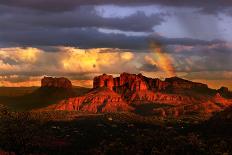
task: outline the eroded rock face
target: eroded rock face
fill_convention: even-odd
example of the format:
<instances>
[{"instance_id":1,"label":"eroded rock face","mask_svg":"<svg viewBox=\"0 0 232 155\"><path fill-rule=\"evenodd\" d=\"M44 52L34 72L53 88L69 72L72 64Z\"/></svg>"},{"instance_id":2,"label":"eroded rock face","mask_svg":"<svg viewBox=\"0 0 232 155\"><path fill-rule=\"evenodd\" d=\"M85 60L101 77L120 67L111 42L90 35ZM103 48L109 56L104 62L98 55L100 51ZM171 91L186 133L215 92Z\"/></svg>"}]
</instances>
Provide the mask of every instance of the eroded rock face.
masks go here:
<instances>
[{"instance_id":1,"label":"eroded rock face","mask_svg":"<svg viewBox=\"0 0 232 155\"><path fill-rule=\"evenodd\" d=\"M62 77L58 78L48 77L44 77L41 81L41 85L42 89L44 87L48 87L61 88L70 89L72 88L72 84L71 81L66 78Z\"/></svg>"},{"instance_id":2,"label":"eroded rock face","mask_svg":"<svg viewBox=\"0 0 232 155\"><path fill-rule=\"evenodd\" d=\"M143 74L138 74L138 76L146 82L148 86L148 89L154 91L162 91L167 89L169 85L169 83L161 80L157 78L149 78L145 76L141 75Z\"/></svg>"},{"instance_id":3,"label":"eroded rock face","mask_svg":"<svg viewBox=\"0 0 232 155\"><path fill-rule=\"evenodd\" d=\"M141 74L136 75L136 74L123 73L119 75L121 76L119 77L113 78L113 76L104 74L100 76L94 78L93 85L94 83L94 88L106 87L120 94L125 92L128 90L133 92L145 90L160 91L170 90L189 89L193 89L198 88L202 89L206 89L209 87L205 84L197 83L182 79L177 77L167 78L163 81L157 78L150 78L146 77Z\"/></svg>"},{"instance_id":4,"label":"eroded rock face","mask_svg":"<svg viewBox=\"0 0 232 155\"><path fill-rule=\"evenodd\" d=\"M194 97L187 96L179 94L169 94L159 93L155 93L152 91L140 91L132 94L129 102L134 104L137 105L151 103L155 103L171 105L177 106L180 105L192 104L198 102Z\"/></svg>"},{"instance_id":5,"label":"eroded rock face","mask_svg":"<svg viewBox=\"0 0 232 155\"><path fill-rule=\"evenodd\" d=\"M103 75L95 77L93 81L93 88L107 87L108 88L111 90L113 89L114 84L114 80L112 75L103 74Z\"/></svg>"}]
</instances>

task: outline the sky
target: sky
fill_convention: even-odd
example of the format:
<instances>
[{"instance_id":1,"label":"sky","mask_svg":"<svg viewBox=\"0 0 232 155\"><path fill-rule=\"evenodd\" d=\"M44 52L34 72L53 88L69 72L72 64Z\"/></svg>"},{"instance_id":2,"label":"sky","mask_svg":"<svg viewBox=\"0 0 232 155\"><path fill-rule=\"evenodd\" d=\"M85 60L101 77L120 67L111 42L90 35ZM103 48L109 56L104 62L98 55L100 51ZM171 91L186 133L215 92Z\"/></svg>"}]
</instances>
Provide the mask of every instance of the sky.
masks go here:
<instances>
[{"instance_id":1,"label":"sky","mask_svg":"<svg viewBox=\"0 0 232 155\"><path fill-rule=\"evenodd\" d=\"M92 87L92 78L103 73L111 74L116 76L123 72L136 73L141 73L149 77L165 79L165 77L178 76L189 80L206 83L213 88L228 87L232 90L232 0L203 0L199 1L193 0L142 0L38 0L0 0L0 86L40 86L40 79L44 76L66 77L72 80L74 85Z\"/></svg>"}]
</instances>

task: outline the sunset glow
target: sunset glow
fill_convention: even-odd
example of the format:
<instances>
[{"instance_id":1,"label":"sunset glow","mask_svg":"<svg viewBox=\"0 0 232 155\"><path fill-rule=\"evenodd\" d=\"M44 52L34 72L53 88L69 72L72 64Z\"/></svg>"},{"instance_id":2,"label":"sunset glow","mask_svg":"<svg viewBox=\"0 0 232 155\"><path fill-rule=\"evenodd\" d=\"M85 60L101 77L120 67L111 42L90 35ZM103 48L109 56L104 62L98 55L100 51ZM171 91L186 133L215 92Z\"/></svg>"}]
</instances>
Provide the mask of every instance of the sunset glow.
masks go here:
<instances>
[{"instance_id":1,"label":"sunset glow","mask_svg":"<svg viewBox=\"0 0 232 155\"><path fill-rule=\"evenodd\" d=\"M170 77L175 76L175 70L173 66L173 62L172 62L170 57L164 52L163 51L162 47L160 45L153 42L153 43L150 44L150 46L151 50L154 55L154 58L153 59L149 57L146 56L145 59L154 65L156 65L157 66L167 74L167 77ZM153 60L154 59L156 60Z\"/></svg>"}]
</instances>

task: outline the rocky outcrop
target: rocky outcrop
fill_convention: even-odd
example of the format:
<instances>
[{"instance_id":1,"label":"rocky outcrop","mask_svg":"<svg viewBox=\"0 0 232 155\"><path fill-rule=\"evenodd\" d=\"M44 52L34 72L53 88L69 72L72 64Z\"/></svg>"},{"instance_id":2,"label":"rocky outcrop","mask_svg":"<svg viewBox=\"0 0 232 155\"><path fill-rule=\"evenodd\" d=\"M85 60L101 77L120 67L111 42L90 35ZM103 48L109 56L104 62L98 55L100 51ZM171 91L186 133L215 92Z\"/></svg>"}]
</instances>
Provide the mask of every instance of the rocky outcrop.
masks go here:
<instances>
[{"instance_id":1,"label":"rocky outcrop","mask_svg":"<svg viewBox=\"0 0 232 155\"><path fill-rule=\"evenodd\" d=\"M131 111L134 109L126 103L121 97L120 95L111 90L107 88L99 88L101 89L96 89L90 92L83 96L71 98L64 100L57 104L49 107L46 109L51 110L71 110L71 111L75 110L80 111L97 113L98 112L110 112L127 111Z\"/></svg>"},{"instance_id":2,"label":"rocky outcrop","mask_svg":"<svg viewBox=\"0 0 232 155\"><path fill-rule=\"evenodd\" d=\"M216 91L221 95L221 96L229 98L232 98L232 92L226 87L222 87Z\"/></svg>"},{"instance_id":3,"label":"rocky outcrop","mask_svg":"<svg viewBox=\"0 0 232 155\"><path fill-rule=\"evenodd\" d=\"M168 91L172 90L173 91L177 90L196 89L208 89L208 85L204 84L193 82L176 77L168 78L167 78L163 81L157 78L150 78L146 77L141 74L136 75L136 74L123 73L119 75L121 76L119 77L113 78L113 76L104 74L100 76L96 77L95 77L93 82L94 88L106 87L118 93L122 94L129 91L133 92L140 91L149 90L157 92L160 91Z\"/></svg>"},{"instance_id":4,"label":"rocky outcrop","mask_svg":"<svg viewBox=\"0 0 232 155\"><path fill-rule=\"evenodd\" d=\"M66 78L62 77L58 78L48 77L44 77L41 81L41 86L42 88L47 87L62 88L66 89L70 89L72 88L72 84L71 81Z\"/></svg>"},{"instance_id":5,"label":"rocky outcrop","mask_svg":"<svg viewBox=\"0 0 232 155\"><path fill-rule=\"evenodd\" d=\"M226 87L220 87L222 88L218 89L218 92L225 93L229 93L230 92L228 88Z\"/></svg>"},{"instance_id":6,"label":"rocky outcrop","mask_svg":"<svg viewBox=\"0 0 232 155\"><path fill-rule=\"evenodd\" d=\"M103 75L95 77L93 81L93 88L107 87L108 88L111 90L113 89L114 84L114 80L112 75L108 75L104 74Z\"/></svg>"},{"instance_id":7,"label":"rocky outcrop","mask_svg":"<svg viewBox=\"0 0 232 155\"><path fill-rule=\"evenodd\" d=\"M129 89L131 91L147 90L147 85L145 81L141 78L135 74L122 73L120 76L120 77L113 78L113 76L111 75L104 74L100 76L95 77L93 81L93 88L98 88L105 87L111 89L109 90L114 90L117 92L121 90Z\"/></svg>"}]
</instances>

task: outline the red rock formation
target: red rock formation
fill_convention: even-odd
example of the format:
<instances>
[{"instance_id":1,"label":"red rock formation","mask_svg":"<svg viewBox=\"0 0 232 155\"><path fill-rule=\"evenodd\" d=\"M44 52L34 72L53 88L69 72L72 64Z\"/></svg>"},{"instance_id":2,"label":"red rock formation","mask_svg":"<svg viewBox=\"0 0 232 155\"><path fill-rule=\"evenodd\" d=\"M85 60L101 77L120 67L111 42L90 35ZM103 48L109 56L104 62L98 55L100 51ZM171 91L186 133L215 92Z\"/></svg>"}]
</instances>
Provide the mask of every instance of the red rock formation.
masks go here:
<instances>
[{"instance_id":1,"label":"red rock formation","mask_svg":"<svg viewBox=\"0 0 232 155\"><path fill-rule=\"evenodd\" d=\"M53 105L47 108L49 110L74 110L90 112L96 113L99 112L110 112L127 111L131 111L134 109L130 106L124 101L123 100L120 95L119 95L113 91L107 88L99 88L101 89L96 89L90 92L83 96L79 97L70 98L66 100L64 100L59 103L55 105Z\"/></svg>"},{"instance_id":2,"label":"red rock formation","mask_svg":"<svg viewBox=\"0 0 232 155\"><path fill-rule=\"evenodd\" d=\"M195 88L208 89L208 86L204 84L193 82L176 77L168 78L163 81L157 78L148 78L144 76L141 74L136 75L136 74L123 73L118 77L114 78L110 75L103 74L103 75L94 78L94 83L93 81L94 88L107 87L112 90L113 90L118 93L122 94L128 91L128 90L133 92L138 91L144 90L161 91L174 90L195 89Z\"/></svg>"},{"instance_id":3,"label":"red rock formation","mask_svg":"<svg viewBox=\"0 0 232 155\"><path fill-rule=\"evenodd\" d=\"M232 98L232 92L226 87L222 87L216 91L221 95L221 96L229 98Z\"/></svg>"},{"instance_id":4,"label":"red rock formation","mask_svg":"<svg viewBox=\"0 0 232 155\"><path fill-rule=\"evenodd\" d=\"M44 77L41 81L41 87L48 87L63 88L68 89L72 88L72 84L71 81L66 78L62 77L58 78L48 77Z\"/></svg>"},{"instance_id":5,"label":"red rock formation","mask_svg":"<svg viewBox=\"0 0 232 155\"><path fill-rule=\"evenodd\" d=\"M104 74L93 79L93 90L83 96L66 99L62 101L58 104L48 107L48 109L59 110L74 110L92 112L106 112L129 111L133 111L138 106L142 104L153 104L166 106L166 108L158 108L152 109L154 113L163 116L173 116L177 117L182 115L203 114L207 116L216 111L222 110L226 107L232 105L232 100L226 99L220 94L222 93L228 92L228 89L222 88L219 90L213 90L213 92L218 92L216 96L210 97L211 94L204 95L197 91L200 90L204 90L204 92L212 92L207 85L193 82L176 77L168 78L163 81L159 79L146 77L141 74L135 75L137 74L122 73L120 76L115 78L111 75ZM67 88L71 87L71 82L64 78L55 78L45 77L42 81L42 87L58 87ZM188 93L182 93L184 92L190 92Z\"/></svg>"},{"instance_id":6,"label":"red rock formation","mask_svg":"<svg viewBox=\"0 0 232 155\"><path fill-rule=\"evenodd\" d=\"M159 93L155 93L152 91L138 91L134 93L133 93L130 98L129 102L135 104L135 105L151 103L156 104L162 104L173 105L177 106L180 105L193 104L199 102L193 97L187 96L179 94L169 94Z\"/></svg>"},{"instance_id":7,"label":"red rock formation","mask_svg":"<svg viewBox=\"0 0 232 155\"><path fill-rule=\"evenodd\" d=\"M93 81L93 88L107 87L108 88L111 90L113 89L114 84L114 80L112 75L103 74L103 75L95 77Z\"/></svg>"},{"instance_id":8,"label":"red rock formation","mask_svg":"<svg viewBox=\"0 0 232 155\"><path fill-rule=\"evenodd\" d=\"M227 99L221 96L220 93L217 93L212 100L214 100L212 101L218 104L223 107L227 107L231 105L232 105L232 99Z\"/></svg>"},{"instance_id":9,"label":"red rock formation","mask_svg":"<svg viewBox=\"0 0 232 155\"><path fill-rule=\"evenodd\" d=\"M139 76L148 84L149 90L157 91L161 91L166 90L166 89L169 85L169 83L161 80L157 78L148 78L144 76L142 76L142 74L137 75Z\"/></svg>"},{"instance_id":10,"label":"red rock formation","mask_svg":"<svg viewBox=\"0 0 232 155\"><path fill-rule=\"evenodd\" d=\"M146 82L141 79L138 79L134 80L131 84L131 91L135 91L134 92L138 91L147 90L148 89L147 86Z\"/></svg>"}]
</instances>

